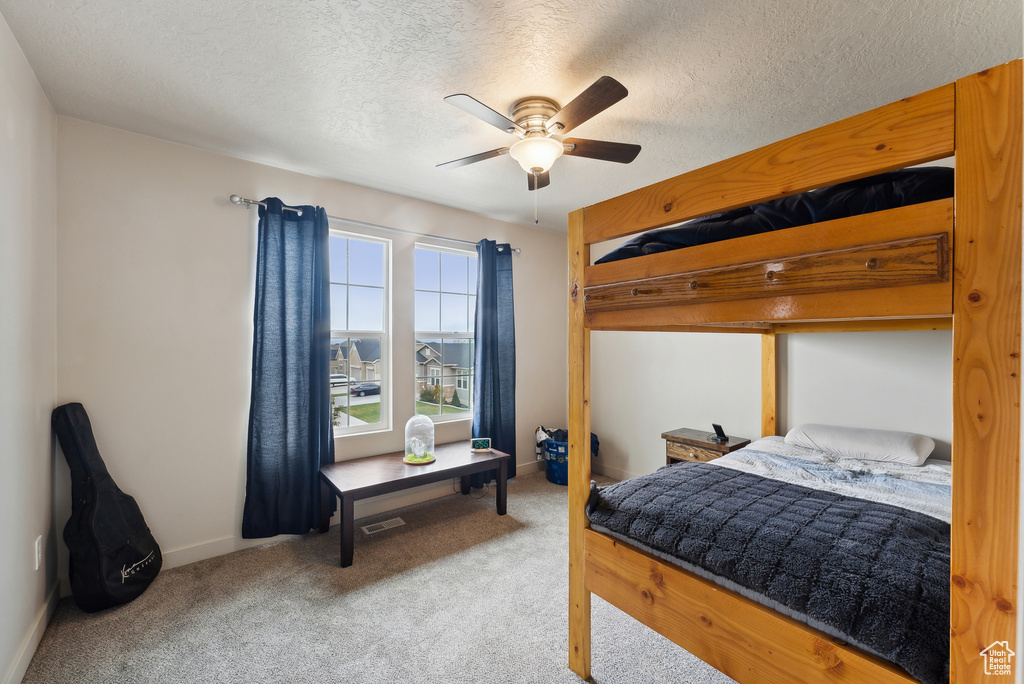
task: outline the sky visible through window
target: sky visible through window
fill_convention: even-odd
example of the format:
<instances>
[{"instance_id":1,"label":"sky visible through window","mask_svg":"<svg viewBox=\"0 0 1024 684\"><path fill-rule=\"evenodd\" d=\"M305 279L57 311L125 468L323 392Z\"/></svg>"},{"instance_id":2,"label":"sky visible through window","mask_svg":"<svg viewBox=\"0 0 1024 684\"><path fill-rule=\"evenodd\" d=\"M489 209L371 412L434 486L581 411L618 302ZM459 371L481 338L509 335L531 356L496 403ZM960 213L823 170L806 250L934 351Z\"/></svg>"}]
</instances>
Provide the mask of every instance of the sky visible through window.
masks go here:
<instances>
[{"instance_id":1,"label":"sky visible through window","mask_svg":"<svg viewBox=\"0 0 1024 684\"><path fill-rule=\"evenodd\" d=\"M330 240L331 320L332 330L384 331L384 246L381 244L331 235Z\"/></svg>"},{"instance_id":2,"label":"sky visible through window","mask_svg":"<svg viewBox=\"0 0 1024 684\"><path fill-rule=\"evenodd\" d=\"M423 332L473 332L474 322L477 258L473 256L423 249L415 249L415 330Z\"/></svg>"}]
</instances>

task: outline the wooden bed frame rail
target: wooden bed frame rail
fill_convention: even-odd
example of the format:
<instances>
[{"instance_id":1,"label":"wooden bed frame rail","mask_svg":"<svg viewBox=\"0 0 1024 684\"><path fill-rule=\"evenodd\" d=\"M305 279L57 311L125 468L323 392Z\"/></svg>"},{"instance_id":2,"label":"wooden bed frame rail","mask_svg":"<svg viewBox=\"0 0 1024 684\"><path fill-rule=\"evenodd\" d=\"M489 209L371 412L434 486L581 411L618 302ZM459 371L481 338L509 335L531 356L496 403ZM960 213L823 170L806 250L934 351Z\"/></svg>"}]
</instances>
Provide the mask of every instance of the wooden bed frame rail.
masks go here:
<instances>
[{"instance_id":1,"label":"wooden bed frame rail","mask_svg":"<svg viewBox=\"0 0 1024 684\"><path fill-rule=\"evenodd\" d=\"M590 593L595 593L740 682L913 682L905 672L772 610L590 528L584 511L590 484L590 331L599 330L744 332L762 335L762 433L777 434L776 335L801 332L953 329L953 494L950 638L950 680L956 682L985 682L983 650L1001 640L1016 648L1020 458L1022 113L1022 65L1019 59L920 94L570 213L569 218L569 666L583 679L590 678ZM952 199L592 267L590 245L696 217L950 156L955 155L955 195Z\"/></svg>"}]
</instances>

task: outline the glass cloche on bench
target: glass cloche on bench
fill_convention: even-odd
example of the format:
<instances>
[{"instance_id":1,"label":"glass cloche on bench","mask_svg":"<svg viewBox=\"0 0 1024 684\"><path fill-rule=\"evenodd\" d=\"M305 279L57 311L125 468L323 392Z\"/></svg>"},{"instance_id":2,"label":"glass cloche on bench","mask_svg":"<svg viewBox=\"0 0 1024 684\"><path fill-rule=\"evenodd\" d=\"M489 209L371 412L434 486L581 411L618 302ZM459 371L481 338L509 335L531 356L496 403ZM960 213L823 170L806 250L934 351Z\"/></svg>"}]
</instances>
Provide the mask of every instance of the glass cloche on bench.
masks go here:
<instances>
[{"instance_id":1,"label":"glass cloche on bench","mask_svg":"<svg viewBox=\"0 0 1024 684\"><path fill-rule=\"evenodd\" d=\"M404 462L410 464L426 464L434 461L434 425L429 417L422 415L414 415L405 425L405 453Z\"/></svg>"}]
</instances>

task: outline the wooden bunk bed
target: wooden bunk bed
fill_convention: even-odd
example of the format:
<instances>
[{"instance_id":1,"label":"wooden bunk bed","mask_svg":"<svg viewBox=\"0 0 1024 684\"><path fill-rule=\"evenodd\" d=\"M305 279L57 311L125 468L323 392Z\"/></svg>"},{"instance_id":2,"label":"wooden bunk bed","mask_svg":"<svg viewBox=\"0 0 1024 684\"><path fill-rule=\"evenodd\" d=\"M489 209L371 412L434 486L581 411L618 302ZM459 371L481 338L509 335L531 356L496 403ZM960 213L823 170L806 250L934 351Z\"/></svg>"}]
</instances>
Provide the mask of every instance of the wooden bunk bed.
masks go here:
<instances>
[{"instance_id":1,"label":"wooden bunk bed","mask_svg":"<svg viewBox=\"0 0 1024 684\"><path fill-rule=\"evenodd\" d=\"M582 679L590 678L590 598L598 595L739 682L914 682L903 670L630 545L589 528L585 507L590 491L590 332L606 330L714 331L762 335L762 434L776 435L776 335L790 332L947 329L953 330L953 508L951 530L950 681L984 681L982 650L997 640L1016 647L1020 434L1022 67L1018 60L906 99L573 212L569 217L569 511L569 666ZM593 266L590 245L730 209L955 155L955 198Z\"/></svg>"}]
</instances>

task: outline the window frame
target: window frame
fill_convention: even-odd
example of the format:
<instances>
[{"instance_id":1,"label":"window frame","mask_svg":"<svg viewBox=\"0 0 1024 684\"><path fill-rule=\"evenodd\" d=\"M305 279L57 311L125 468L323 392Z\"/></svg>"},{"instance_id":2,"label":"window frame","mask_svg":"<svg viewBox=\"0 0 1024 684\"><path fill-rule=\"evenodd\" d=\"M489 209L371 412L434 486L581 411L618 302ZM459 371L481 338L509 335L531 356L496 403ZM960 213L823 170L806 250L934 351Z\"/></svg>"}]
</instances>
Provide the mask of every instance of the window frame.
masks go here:
<instances>
[{"instance_id":1,"label":"window frame","mask_svg":"<svg viewBox=\"0 0 1024 684\"><path fill-rule=\"evenodd\" d=\"M333 425L335 438L391 431L393 427L392 394L392 369L393 365L391 339L392 334L393 292L393 241L389 238L330 227L330 236L379 244L383 245L383 294L382 331L330 329L330 340L341 339L379 338L380 344L380 366L379 379L369 381L364 378L356 381L349 365L347 388L359 383L376 382L380 383L380 419L378 423L358 426L343 426ZM350 251L346 249L346 266L350 257ZM346 312L350 311L349 302L346 302ZM373 286L356 285L356 287L377 287ZM330 281L331 285L342 284ZM351 282L343 285L352 286Z\"/></svg>"},{"instance_id":2,"label":"window frame","mask_svg":"<svg viewBox=\"0 0 1024 684\"><path fill-rule=\"evenodd\" d=\"M415 408L419 395L418 384L421 379L425 379L432 385L441 385L443 395L445 378L452 378L453 386L459 388L459 383L462 377L466 377L467 389L472 385L472 379L475 374L474 368L470 366L468 374L444 376L444 366L443 349L439 349L437 359L441 366L437 369L429 368L426 376L417 375L414 368L412 387L413 411L414 415L426 415L435 423L471 421L473 416L473 400L471 396L465 401L466 411L456 413L444 414L442 404L441 415L417 414ZM471 340L475 354L475 310L471 318L467 300L467 322L473 321L473 330L456 332L423 331L416 328L416 292L437 292L439 296L439 308L442 294L465 294L444 291L442 284L443 281L439 270L438 290L423 290L416 287L415 272L413 278L413 328L414 340L417 344L421 340L438 340L443 348L445 340ZM434 252L451 254L475 259L479 258L475 249L461 249L425 242L418 241L413 245L415 270L415 252L420 249ZM467 267L467 297L471 297L475 308L478 272L470 276ZM438 325L442 325L439 317ZM436 370L437 376L432 372Z\"/></svg>"}]
</instances>

